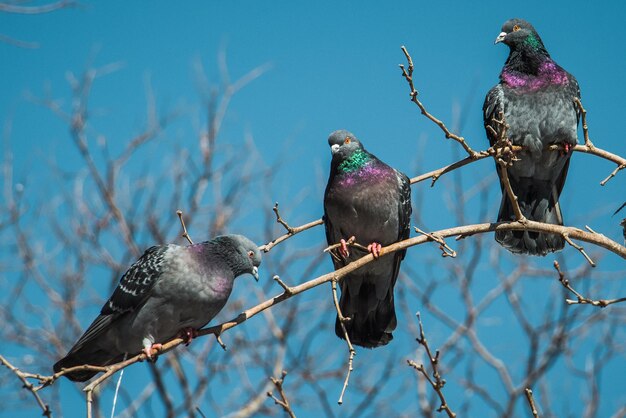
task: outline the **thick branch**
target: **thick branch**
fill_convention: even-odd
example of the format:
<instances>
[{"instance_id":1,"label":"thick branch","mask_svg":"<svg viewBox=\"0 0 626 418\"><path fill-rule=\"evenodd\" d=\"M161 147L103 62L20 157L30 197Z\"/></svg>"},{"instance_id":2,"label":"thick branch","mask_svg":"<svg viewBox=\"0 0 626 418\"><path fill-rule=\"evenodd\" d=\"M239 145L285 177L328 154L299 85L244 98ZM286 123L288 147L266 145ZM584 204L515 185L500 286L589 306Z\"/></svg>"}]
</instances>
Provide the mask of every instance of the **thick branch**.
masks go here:
<instances>
[{"instance_id":1,"label":"thick branch","mask_svg":"<svg viewBox=\"0 0 626 418\"><path fill-rule=\"evenodd\" d=\"M430 235L437 236L442 238L453 237L460 239L476 234L505 230L524 230L560 234L568 234L569 238L591 243L604 248L626 259L626 248L601 234L583 231L577 228L547 224L532 221L520 222L511 222L475 224L450 228L430 233ZM221 335L224 331L233 328L262 312L294 296L327 282L341 280L344 276L373 261L373 254L368 254L335 271L330 272L296 286L288 287L291 291L282 293L257 305L246 310L231 320L215 326L199 330L198 335L216 334ZM105 372L83 389L89 394L97 386L119 370L147 358L142 352L122 362L103 367L86 365L64 370L51 376L41 376L29 375L29 377L39 379L44 385L48 385L71 370L75 370L79 368ZM432 241L428 235L420 235L393 244L381 249L380 256ZM176 338L164 344L160 350L153 350L153 354L165 353L185 342L182 338Z\"/></svg>"}]
</instances>

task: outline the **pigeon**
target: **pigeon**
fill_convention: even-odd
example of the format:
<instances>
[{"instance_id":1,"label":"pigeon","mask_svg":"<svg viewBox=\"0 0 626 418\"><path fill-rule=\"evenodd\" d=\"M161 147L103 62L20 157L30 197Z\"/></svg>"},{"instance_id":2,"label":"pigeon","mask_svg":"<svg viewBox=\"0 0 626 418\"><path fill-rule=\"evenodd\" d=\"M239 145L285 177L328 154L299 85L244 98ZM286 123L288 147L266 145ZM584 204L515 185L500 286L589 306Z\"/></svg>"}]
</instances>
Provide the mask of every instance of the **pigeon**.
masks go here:
<instances>
[{"instance_id":1,"label":"pigeon","mask_svg":"<svg viewBox=\"0 0 626 418\"><path fill-rule=\"evenodd\" d=\"M333 261L336 270L367 254L364 250L352 247L349 251L345 241L354 235L357 243L368 244L368 252L372 253L376 260L345 276L341 283L341 297L339 303L342 315L350 319L344 324L351 343L364 347L373 348L387 344L393 339L392 332L397 326L393 292L401 262L405 256L405 250L383 256L379 255L381 247L408 238L410 233L411 199L410 181L407 176L384 163L368 152L353 134L342 129L332 133L328 140L332 155L330 174L324 197L324 219L327 241L329 245L341 242L340 254ZM334 329L339 338L345 337L338 317Z\"/></svg>"},{"instance_id":2,"label":"pigeon","mask_svg":"<svg viewBox=\"0 0 626 418\"><path fill-rule=\"evenodd\" d=\"M516 153L514 162L507 170L512 190L516 196L523 216L530 220L563 226L563 218L558 200L564 185L570 161L572 147L577 144L577 129L580 113L573 99L581 97L577 80L551 58L538 34L531 24L521 19L512 19L505 22L495 42L509 45L510 53L500 75L500 82L487 93L483 108L483 117L491 147L499 140L489 127L499 131L498 124L493 119L499 119L501 112L508 127L507 135L512 144L522 146L523 150ZM545 255L562 249L565 243L563 236L529 231L497 231L494 238L505 248L515 254ZM510 221L515 219L512 205L501 183L502 198L497 221ZM551 151L546 148L551 145L560 145L562 150ZM501 177L500 167L497 174Z\"/></svg>"},{"instance_id":3,"label":"pigeon","mask_svg":"<svg viewBox=\"0 0 626 418\"><path fill-rule=\"evenodd\" d=\"M206 242L185 246L171 244L151 247L129 268L98 316L66 355L53 366L55 374L63 369L85 364L103 366L120 362L128 355L144 351L149 359L152 348L160 348L161 344L179 335L188 343L197 334L197 330L210 322L225 305L231 293L235 277L250 272L258 282L258 267L261 261L261 253L253 242L241 235L223 235ZM81 370L65 374L72 381L87 381L98 372Z\"/></svg>"}]
</instances>

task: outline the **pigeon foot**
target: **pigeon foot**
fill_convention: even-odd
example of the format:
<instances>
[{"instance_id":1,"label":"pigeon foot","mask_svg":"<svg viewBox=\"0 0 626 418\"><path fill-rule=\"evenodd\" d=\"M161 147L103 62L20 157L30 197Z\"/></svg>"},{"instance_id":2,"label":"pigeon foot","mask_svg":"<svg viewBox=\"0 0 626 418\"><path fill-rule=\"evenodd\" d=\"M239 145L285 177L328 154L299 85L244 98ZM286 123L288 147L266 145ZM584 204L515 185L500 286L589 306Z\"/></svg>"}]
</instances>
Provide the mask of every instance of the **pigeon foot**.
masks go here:
<instances>
[{"instance_id":1,"label":"pigeon foot","mask_svg":"<svg viewBox=\"0 0 626 418\"><path fill-rule=\"evenodd\" d=\"M195 329L191 327L187 327L180 330L178 336L183 339L184 343L188 347L192 340L198 336L198 331Z\"/></svg>"},{"instance_id":2,"label":"pigeon foot","mask_svg":"<svg viewBox=\"0 0 626 418\"><path fill-rule=\"evenodd\" d=\"M157 344L149 344L148 346L144 346L143 351L142 349L143 352L146 356L148 360L152 361L156 361L157 355L152 356L152 350L161 350L163 346L159 343L155 343Z\"/></svg>"},{"instance_id":3,"label":"pigeon foot","mask_svg":"<svg viewBox=\"0 0 626 418\"><path fill-rule=\"evenodd\" d=\"M381 244L374 242L373 242L367 246L367 248L368 252L372 254L374 258L375 259L379 258L381 249L382 248Z\"/></svg>"},{"instance_id":4,"label":"pigeon foot","mask_svg":"<svg viewBox=\"0 0 626 418\"><path fill-rule=\"evenodd\" d=\"M341 239L340 242L341 245L339 249L339 253L345 258L347 258L349 255L350 254L348 248L347 241L343 239ZM350 237L348 241L350 241L354 239L354 237Z\"/></svg>"},{"instance_id":5,"label":"pigeon foot","mask_svg":"<svg viewBox=\"0 0 626 418\"><path fill-rule=\"evenodd\" d=\"M561 145L562 148L559 148L559 154L560 156L564 156L570 153L570 152L573 148L574 147L570 144L566 142L561 143L556 145Z\"/></svg>"}]
</instances>

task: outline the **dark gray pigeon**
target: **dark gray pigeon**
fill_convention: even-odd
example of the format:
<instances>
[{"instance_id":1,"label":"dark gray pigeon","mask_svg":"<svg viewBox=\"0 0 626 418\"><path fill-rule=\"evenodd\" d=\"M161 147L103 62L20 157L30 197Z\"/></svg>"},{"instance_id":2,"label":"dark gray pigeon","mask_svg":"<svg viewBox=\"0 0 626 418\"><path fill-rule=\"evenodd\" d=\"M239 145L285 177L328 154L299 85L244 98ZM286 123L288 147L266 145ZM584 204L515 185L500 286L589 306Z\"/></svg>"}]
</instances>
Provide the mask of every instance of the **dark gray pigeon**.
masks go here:
<instances>
[{"instance_id":1,"label":"dark gray pigeon","mask_svg":"<svg viewBox=\"0 0 626 418\"><path fill-rule=\"evenodd\" d=\"M68 354L54 365L54 371L85 364L103 366L122 361L125 355L143 351L150 357L150 351L178 335L190 341L198 329L206 325L225 305L231 293L234 280L239 275L250 272L258 281L258 267L261 261L261 255L256 245L246 237L239 235L224 235L202 243L187 246L169 245L151 247L136 261L122 277L119 284L102 309L100 314L71 349ZM64 375L74 381L86 381L98 373L93 371L78 371Z\"/></svg>"},{"instance_id":2,"label":"dark gray pigeon","mask_svg":"<svg viewBox=\"0 0 626 418\"><path fill-rule=\"evenodd\" d=\"M500 75L500 82L488 92L483 108L484 124L498 130L492 119L503 112L505 120L509 126L508 137L514 145L524 146L524 150L515 155L520 159L507 169L514 194L518 197L519 205L523 215L530 220L559 225L564 224L558 200L564 185L570 161L571 149L577 142L577 127L580 114L573 100L580 97L579 87L575 78L552 60L539 36L531 24L521 19L511 19L505 23L495 43L503 42L510 47L510 53ZM497 231L495 235L496 241L513 253L541 255L560 250L564 247L564 239L560 235L521 231ZM497 221L509 221L515 219L511 203L504 191ZM545 148L554 144L563 145L563 151L549 151ZM488 128L487 135L492 146L497 139Z\"/></svg>"},{"instance_id":3,"label":"dark gray pigeon","mask_svg":"<svg viewBox=\"0 0 626 418\"><path fill-rule=\"evenodd\" d=\"M407 176L387 165L365 150L356 137L348 131L340 130L332 133L328 140L332 154L330 174L324 197L324 219L328 244L344 243L340 250L341 260L333 259L335 270L363 256L367 253L354 247L348 250L344 241L354 236L357 242L368 245L368 250L378 259L344 277L341 286L340 308L344 316L352 319L345 324L350 341L354 344L370 348L387 344L392 338L392 332L397 326L394 303L394 287L405 251L400 251L377 258L380 248L409 237L410 230L411 202L410 182ZM345 338L338 319L335 328L337 336Z\"/></svg>"}]
</instances>

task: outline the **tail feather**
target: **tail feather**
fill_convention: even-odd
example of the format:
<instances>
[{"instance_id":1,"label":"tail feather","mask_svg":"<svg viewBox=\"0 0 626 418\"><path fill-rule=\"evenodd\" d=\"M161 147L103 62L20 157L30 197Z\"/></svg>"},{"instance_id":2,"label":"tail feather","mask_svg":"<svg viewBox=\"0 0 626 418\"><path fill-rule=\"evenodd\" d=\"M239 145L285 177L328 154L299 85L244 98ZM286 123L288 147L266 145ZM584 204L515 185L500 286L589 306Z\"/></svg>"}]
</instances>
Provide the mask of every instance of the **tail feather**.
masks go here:
<instances>
[{"instance_id":1,"label":"tail feather","mask_svg":"<svg viewBox=\"0 0 626 418\"><path fill-rule=\"evenodd\" d=\"M558 200L560 192L553 183L526 178L516 179L510 178L512 189L518 199L518 204L523 215L529 220L557 225L563 225L563 218ZM564 248L565 240L561 235L528 231L496 231L495 240L512 253L544 256L550 252L558 251ZM512 203L509 199L507 194L503 190L503 195L497 221L510 221L515 219Z\"/></svg>"},{"instance_id":2,"label":"tail feather","mask_svg":"<svg viewBox=\"0 0 626 418\"><path fill-rule=\"evenodd\" d=\"M108 351L100 349L93 349L89 350L89 346L84 346L79 351L71 352L66 356L53 365L53 369L55 373L59 372L63 369L67 369L72 367L85 365L98 366L104 366L122 361L124 357L124 353L112 353ZM90 379L98 373L97 371L87 370L78 370L64 375L72 381L84 382Z\"/></svg>"},{"instance_id":3,"label":"tail feather","mask_svg":"<svg viewBox=\"0 0 626 418\"><path fill-rule=\"evenodd\" d=\"M349 285L350 278L346 277L342 283L342 290L339 304L343 316L351 319L343 324L352 344L368 348L373 348L387 344L393 339L392 332L397 327L397 322L394 305L393 286L391 286L384 299L378 299L376 295L375 282L364 281L356 288ZM335 328L336 335L341 338L345 338L339 319L337 317Z\"/></svg>"}]
</instances>

